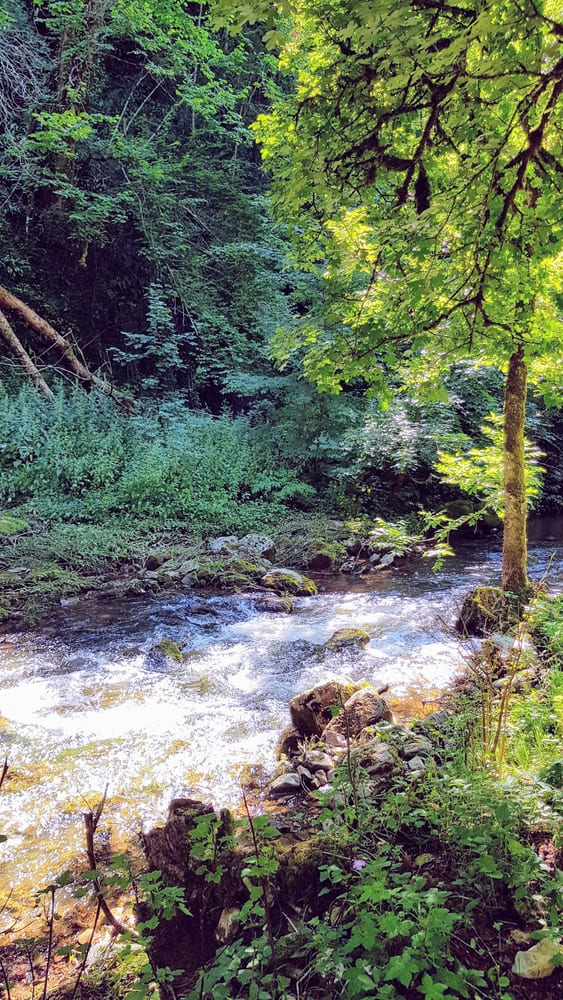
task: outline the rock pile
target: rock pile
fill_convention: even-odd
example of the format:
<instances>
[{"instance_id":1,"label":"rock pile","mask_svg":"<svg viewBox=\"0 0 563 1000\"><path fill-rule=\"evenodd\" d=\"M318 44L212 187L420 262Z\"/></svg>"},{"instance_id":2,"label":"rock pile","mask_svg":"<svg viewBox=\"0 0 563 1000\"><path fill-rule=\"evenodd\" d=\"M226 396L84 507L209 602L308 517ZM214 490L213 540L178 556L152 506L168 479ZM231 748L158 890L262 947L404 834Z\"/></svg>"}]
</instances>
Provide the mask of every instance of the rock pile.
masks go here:
<instances>
[{"instance_id":1,"label":"rock pile","mask_svg":"<svg viewBox=\"0 0 563 1000\"><path fill-rule=\"evenodd\" d=\"M282 733L279 746L280 772L268 785L268 795L273 798L307 793L320 789L329 791L331 782L338 769L352 769L356 775L362 775L366 794L377 794L391 785L398 775L411 776L433 765L433 756L439 749L442 733L440 726L434 727L431 716L429 722L419 723L417 732L405 725L394 723L388 704L375 687L347 684L334 680L317 686L295 697L290 703L291 726Z\"/></svg>"}]
</instances>

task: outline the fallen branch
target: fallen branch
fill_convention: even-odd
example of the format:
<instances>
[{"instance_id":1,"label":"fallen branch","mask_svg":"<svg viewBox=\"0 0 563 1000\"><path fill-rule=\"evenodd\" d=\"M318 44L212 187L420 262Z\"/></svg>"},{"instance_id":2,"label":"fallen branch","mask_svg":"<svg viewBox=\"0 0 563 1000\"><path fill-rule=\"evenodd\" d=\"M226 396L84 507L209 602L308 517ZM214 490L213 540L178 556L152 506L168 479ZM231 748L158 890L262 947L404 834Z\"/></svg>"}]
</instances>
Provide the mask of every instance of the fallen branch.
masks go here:
<instances>
[{"instance_id":1,"label":"fallen branch","mask_svg":"<svg viewBox=\"0 0 563 1000\"><path fill-rule=\"evenodd\" d=\"M0 311L0 335L17 359L20 365L31 379L36 388L49 400L53 401L55 397L52 391L45 381L34 363L10 325L4 313Z\"/></svg>"},{"instance_id":2,"label":"fallen branch","mask_svg":"<svg viewBox=\"0 0 563 1000\"><path fill-rule=\"evenodd\" d=\"M0 285L0 309L12 311L37 333L44 342L58 350L62 360L79 381L89 388L96 388L104 394L113 397L118 404L129 411L132 403L120 396L108 381L92 373L77 355L71 345L55 328L21 300ZM25 354L34 369L33 363L20 344L20 361L23 365L21 350ZM26 370L31 376L31 372L26 366ZM3 332L4 339L7 339L4 330ZM13 335L18 344L17 338Z\"/></svg>"}]
</instances>

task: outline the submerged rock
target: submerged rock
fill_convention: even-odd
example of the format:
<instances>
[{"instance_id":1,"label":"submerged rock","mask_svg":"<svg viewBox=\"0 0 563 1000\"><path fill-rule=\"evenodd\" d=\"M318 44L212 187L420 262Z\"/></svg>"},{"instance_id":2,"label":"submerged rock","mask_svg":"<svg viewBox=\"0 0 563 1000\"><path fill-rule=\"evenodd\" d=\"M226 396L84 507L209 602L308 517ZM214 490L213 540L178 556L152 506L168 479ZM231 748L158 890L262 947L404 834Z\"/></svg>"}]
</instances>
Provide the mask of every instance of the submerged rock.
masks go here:
<instances>
[{"instance_id":1,"label":"submerged rock","mask_svg":"<svg viewBox=\"0 0 563 1000\"><path fill-rule=\"evenodd\" d=\"M364 648L371 640L369 634L361 629L351 628L342 628L335 632L326 644L326 650L335 651L356 647Z\"/></svg>"},{"instance_id":2,"label":"submerged rock","mask_svg":"<svg viewBox=\"0 0 563 1000\"><path fill-rule=\"evenodd\" d=\"M177 643L171 640L164 639L152 646L148 651L146 655L146 663L149 668L158 670L164 669L174 663L181 663L183 660L183 652Z\"/></svg>"}]
</instances>

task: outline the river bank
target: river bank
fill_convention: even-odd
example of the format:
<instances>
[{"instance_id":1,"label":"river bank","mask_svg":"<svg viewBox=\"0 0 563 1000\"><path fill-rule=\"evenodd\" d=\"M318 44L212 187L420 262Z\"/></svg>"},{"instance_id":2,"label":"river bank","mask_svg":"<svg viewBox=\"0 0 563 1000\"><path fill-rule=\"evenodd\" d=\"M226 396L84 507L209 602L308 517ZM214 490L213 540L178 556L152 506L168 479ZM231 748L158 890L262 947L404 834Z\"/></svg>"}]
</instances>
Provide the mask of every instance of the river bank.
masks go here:
<instances>
[{"instance_id":1,"label":"river bank","mask_svg":"<svg viewBox=\"0 0 563 1000\"><path fill-rule=\"evenodd\" d=\"M102 830L99 873L111 901L117 884L145 900L132 924L120 899L115 914L142 937L133 952L96 921L92 906L56 930L55 941L80 959L80 947L93 948L78 996L85 1000L120 998L150 986L159 967L162 995L194 998L251 997L257 981L265 998L413 997L419 994L461 998L474 995L516 1000L554 1000L562 983L562 970L556 971L558 927L558 780L554 761L546 770L549 742L557 754L557 698L561 698L562 604L545 600L529 623L542 660L523 697L513 697L505 732L533 725L541 743L542 781L537 781L537 760L527 759L534 773L522 774L511 740L501 756L486 749L478 720L487 686L477 684L474 670L444 710L411 727L390 723L385 701L361 686L348 702L349 688L321 687L296 697L289 706L300 735L296 748L286 734L280 777L264 787L264 772L255 771L246 812L215 811L206 801L183 797L170 802L167 821L142 837L152 875L132 874L132 857L107 866L105 836ZM31 962L39 981L47 975L51 996L68 997L77 990L78 967L50 966L44 950L35 948ZM13 1000L25 1000L25 955L8 941L2 956L13 963ZM366 636L339 633L327 645L353 645L356 653ZM312 792L331 746L334 768L327 768L325 786ZM506 678L513 654L518 671L525 667L517 645L500 672ZM79 873L62 880L75 888L89 885ZM341 706L333 721L328 701ZM170 978L164 969L184 969ZM280 782L298 778L282 791Z\"/></svg>"}]
</instances>

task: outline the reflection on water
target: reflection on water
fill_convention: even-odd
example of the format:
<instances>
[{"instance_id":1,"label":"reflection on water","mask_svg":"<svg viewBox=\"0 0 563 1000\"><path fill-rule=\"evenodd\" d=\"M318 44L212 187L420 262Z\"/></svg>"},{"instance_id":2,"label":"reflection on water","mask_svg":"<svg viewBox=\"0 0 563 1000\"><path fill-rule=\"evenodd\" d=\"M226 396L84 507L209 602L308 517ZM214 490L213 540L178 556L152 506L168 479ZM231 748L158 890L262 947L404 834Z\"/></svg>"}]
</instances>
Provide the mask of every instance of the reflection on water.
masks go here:
<instances>
[{"instance_id":1,"label":"reflection on water","mask_svg":"<svg viewBox=\"0 0 563 1000\"><path fill-rule=\"evenodd\" d=\"M296 600L296 612L289 616L256 612L248 596L190 596L60 609L41 633L5 636L0 642L0 754L7 754L12 775L0 802L0 830L10 838L2 848L2 881L24 894L43 884L82 850L81 812L93 806L109 784L106 818L115 840L163 817L170 797L188 794L212 798L215 804L238 802L240 771L245 764L261 763L272 770L277 736L289 720L287 702L297 693L332 676L390 684L389 699L401 719L433 707L433 700L461 664L460 646L448 635L443 623L453 623L462 597L472 585L497 582L501 559L494 547L479 551L468 544L435 575L427 562L364 579L321 579L319 596ZM345 626L363 628L372 638L366 649L329 654L321 648L334 631ZM161 639L172 639L182 647L185 659L156 667L146 652ZM535 544L530 554L530 574L542 577L554 548L552 543ZM549 571L554 586L563 589L563 554L558 551Z\"/></svg>"}]
</instances>

